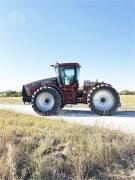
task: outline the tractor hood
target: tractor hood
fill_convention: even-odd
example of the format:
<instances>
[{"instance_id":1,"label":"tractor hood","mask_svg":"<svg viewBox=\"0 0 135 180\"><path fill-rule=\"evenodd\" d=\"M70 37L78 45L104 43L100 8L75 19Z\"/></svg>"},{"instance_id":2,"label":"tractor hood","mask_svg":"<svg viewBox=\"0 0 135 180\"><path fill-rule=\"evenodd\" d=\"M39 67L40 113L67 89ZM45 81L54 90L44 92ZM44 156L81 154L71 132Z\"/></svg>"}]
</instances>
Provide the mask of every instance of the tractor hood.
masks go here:
<instances>
[{"instance_id":1,"label":"tractor hood","mask_svg":"<svg viewBox=\"0 0 135 180\"><path fill-rule=\"evenodd\" d=\"M32 96L32 95L35 90L48 84L57 84L57 78L55 77L51 78L49 78L36 81L29 83L25 85L23 85L23 89L22 96L24 92L25 90L25 94L28 96Z\"/></svg>"}]
</instances>

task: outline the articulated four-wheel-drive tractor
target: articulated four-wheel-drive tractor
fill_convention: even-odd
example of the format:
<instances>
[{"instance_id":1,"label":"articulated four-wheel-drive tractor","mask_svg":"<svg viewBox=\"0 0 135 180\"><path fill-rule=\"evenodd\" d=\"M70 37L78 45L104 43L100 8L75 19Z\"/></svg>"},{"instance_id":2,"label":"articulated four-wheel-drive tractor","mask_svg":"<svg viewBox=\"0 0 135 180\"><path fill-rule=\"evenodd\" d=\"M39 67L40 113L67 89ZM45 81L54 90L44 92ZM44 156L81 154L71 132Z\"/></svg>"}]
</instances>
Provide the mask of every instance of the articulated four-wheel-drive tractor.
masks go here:
<instances>
[{"instance_id":1,"label":"articulated four-wheel-drive tractor","mask_svg":"<svg viewBox=\"0 0 135 180\"><path fill-rule=\"evenodd\" d=\"M88 104L88 105L91 109L91 111L99 115L110 115L117 110L120 105L120 99L118 94L116 90L109 84L102 82L92 82L88 80L84 80L84 84L82 89L79 88L79 82L78 78L79 74L80 66L78 63L56 63L56 65L52 65L50 66L54 67L57 75L57 77L45 79L29 83L30 84L23 85L22 95L23 97L23 102L31 102L33 108L38 114L43 115L49 115L54 114L60 111L65 105L70 104L75 104L79 103Z\"/></svg>"}]
</instances>

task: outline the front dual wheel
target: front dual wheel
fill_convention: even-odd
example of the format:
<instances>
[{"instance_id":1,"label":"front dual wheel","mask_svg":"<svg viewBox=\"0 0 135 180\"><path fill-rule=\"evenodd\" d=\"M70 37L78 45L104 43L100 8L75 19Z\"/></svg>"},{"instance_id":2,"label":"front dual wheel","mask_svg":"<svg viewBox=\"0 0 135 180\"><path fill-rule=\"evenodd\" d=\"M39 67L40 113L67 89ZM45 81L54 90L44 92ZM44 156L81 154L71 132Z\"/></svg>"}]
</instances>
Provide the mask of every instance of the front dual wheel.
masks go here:
<instances>
[{"instance_id":1,"label":"front dual wheel","mask_svg":"<svg viewBox=\"0 0 135 180\"><path fill-rule=\"evenodd\" d=\"M100 84L102 85L99 85L91 89L89 93L87 101L88 101L89 106L94 113L100 115L110 115L117 110L120 104L120 99L118 94L116 90L110 86L105 84Z\"/></svg>"},{"instance_id":2,"label":"front dual wheel","mask_svg":"<svg viewBox=\"0 0 135 180\"><path fill-rule=\"evenodd\" d=\"M60 111L61 103L61 97L58 91L55 89L51 87L41 87L41 88L36 90L33 95L32 98L31 103L32 101L32 106L35 112L36 112L41 115L47 115L54 114Z\"/></svg>"}]
</instances>

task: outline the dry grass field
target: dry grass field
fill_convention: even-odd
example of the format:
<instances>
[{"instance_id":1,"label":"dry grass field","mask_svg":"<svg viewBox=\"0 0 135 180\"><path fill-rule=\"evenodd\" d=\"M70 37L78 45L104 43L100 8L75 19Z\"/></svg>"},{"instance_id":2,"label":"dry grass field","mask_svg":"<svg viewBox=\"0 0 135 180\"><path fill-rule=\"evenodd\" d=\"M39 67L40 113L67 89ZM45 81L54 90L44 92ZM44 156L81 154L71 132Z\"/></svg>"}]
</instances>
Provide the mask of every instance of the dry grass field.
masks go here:
<instances>
[{"instance_id":1,"label":"dry grass field","mask_svg":"<svg viewBox=\"0 0 135 180\"><path fill-rule=\"evenodd\" d=\"M135 137L118 131L107 130L107 129L96 127L86 127L75 124L71 124L58 120L50 120L46 118L30 116L31 115L23 115L18 113L0 110L0 179L5 180L19 180L17 179L26 180L28 179L39 180L43 179L48 180L56 180L63 179L61 180L73 179L77 180L88 179L99 179L103 180L114 179L118 180L123 179L135 179ZM135 95L120 95L122 105L121 109L131 110L135 111ZM0 97L0 103L15 104L23 104L21 98L4 98ZM88 106L78 104L77 107L86 107Z\"/></svg>"},{"instance_id":2,"label":"dry grass field","mask_svg":"<svg viewBox=\"0 0 135 180\"><path fill-rule=\"evenodd\" d=\"M122 107L123 108L131 108L135 110L135 95L122 95L120 96Z\"/></svg>"},{"instance_id":3,"label":"dry grass field","mask_svg":"<svg viewBox=\"0 0 135 180\"><path fill-rule=\"evenodd\" d=\"M0 103L3 104L1 103L6 104L23 104L22 99L21 97L0 97Z\"/></svg>"},{"instance_id":4,"label":"dry grass field","mask_svg":"<svg viewBox=\"0 0 135 180\"><path fill-rule=\"evenodd\" d=\"M7 180L17 180L19 179L24 180L28 179L39 180L43 179L46 180L57 180L61 179L65 180L70 179L79 180L86 179L99 179L103 180L112 179L130 179L135 178L134 170L135 168L135 137L118 131L107 130L103 128L80 126L76 124L70 124L59 120L50 120L46 118L30 116L1 110L0 113L0 179Z\"/></svg>"}]
</instances>

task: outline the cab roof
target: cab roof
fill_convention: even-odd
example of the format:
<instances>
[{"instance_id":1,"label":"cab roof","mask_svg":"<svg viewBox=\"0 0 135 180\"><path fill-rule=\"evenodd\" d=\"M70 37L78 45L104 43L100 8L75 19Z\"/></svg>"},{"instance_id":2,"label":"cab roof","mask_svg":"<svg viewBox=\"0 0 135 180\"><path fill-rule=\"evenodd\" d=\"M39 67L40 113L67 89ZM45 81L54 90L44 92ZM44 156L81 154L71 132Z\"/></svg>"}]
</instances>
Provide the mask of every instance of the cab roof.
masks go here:
<instances>
[{"instance_id":1,"label":"cab roof","mask_svg":"<svg viewBox=\"0 0 135 180\"><path fill-rule=\"evenodd\" d=\"M81 67L79 63L56 63L55 65L51 65L51 66L56 68L57 67L71 67L76 66L77 67Z\"/></svg>"}]
</instances>

